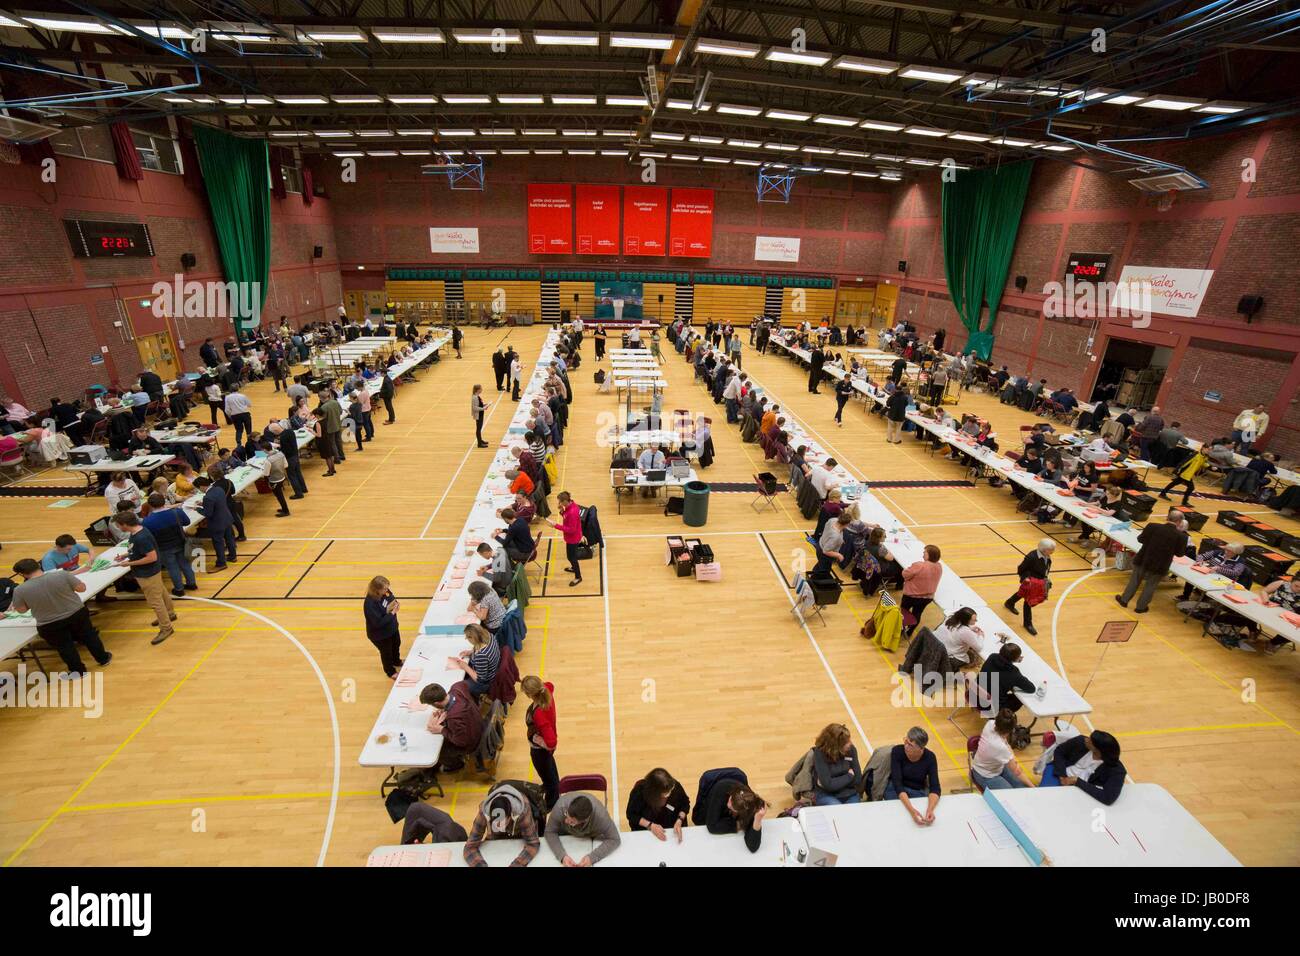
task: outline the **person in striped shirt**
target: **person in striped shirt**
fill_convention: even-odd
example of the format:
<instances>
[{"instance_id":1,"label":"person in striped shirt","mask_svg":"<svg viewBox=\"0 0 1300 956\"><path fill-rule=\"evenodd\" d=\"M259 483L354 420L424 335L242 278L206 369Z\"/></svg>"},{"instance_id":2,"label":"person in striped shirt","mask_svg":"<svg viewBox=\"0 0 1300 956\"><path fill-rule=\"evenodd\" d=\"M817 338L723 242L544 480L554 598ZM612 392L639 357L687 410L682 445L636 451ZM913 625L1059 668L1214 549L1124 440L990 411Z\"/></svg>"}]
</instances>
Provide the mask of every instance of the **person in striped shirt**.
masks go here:
<instances>
[{"instance_id":1,"label":"person in striped shirt","mask_svg":"<svg viewBox=\"0 0 1300 956\"><path fill-rule=\"evenodd\" d=\"M500 663L500 648L492 634L480 625L470 624L465 627L464 633L471 646L469 650L461 652L458 657L449 659L448 663L450 667L461 670L467 675L467 683L471 692L477 698L490 689ZM474 584L482 584L485 589L492 590L485 582L474 582Z\"/></svg>"}]
</instances>

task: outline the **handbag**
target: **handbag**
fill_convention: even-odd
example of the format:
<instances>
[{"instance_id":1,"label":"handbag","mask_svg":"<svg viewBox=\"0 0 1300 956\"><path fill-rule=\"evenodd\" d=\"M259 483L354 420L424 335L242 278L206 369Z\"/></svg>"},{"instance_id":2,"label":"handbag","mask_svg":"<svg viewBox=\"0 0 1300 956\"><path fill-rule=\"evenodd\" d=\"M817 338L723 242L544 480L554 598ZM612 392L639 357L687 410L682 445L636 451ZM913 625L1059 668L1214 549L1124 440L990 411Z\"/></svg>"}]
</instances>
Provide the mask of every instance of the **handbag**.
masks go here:
<instances>
[{"instance_id":1,"label":"handbag","mask_svg":"<svg viewBox=\"0 0 1300 956\"><path fill-rule=\"evenodd\" d=\"M577 560L592 560L594 557L594 549L588 544L584 542L575 546L575 556Z\"/></svg>"}]
</instances>

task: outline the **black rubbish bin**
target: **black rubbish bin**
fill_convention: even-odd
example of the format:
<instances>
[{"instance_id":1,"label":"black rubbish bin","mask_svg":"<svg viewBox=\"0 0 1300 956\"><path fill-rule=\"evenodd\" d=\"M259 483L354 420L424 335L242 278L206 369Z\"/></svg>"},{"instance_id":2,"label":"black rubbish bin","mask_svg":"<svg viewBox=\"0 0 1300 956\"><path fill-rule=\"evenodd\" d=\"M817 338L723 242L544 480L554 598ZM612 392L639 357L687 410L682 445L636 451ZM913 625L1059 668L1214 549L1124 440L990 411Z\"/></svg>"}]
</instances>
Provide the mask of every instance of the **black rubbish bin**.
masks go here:
<instances>
[{"instance_id":1,"label":"black rubbish bin","mask_svg":"<svg viewBox=\"0 0 1300 956\"><path fill-rule=\"evenodd\" d=\"M683 520L686 525L694 527L704 526L707 521L709 493L709 484L696 480L687 482L684 486L684 503Z\"/></svg>"}]
</instances>

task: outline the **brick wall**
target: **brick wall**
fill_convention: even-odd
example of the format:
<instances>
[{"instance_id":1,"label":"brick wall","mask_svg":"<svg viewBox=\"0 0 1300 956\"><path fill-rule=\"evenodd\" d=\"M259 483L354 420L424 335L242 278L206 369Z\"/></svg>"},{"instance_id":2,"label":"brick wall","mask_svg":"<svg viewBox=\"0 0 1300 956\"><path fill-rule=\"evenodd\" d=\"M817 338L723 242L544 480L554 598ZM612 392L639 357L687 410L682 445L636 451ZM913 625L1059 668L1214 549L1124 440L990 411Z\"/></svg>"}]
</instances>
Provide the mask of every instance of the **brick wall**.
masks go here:
<instances>
[{"instance_id":1,"label":"brick wall","mask_svg":"<svg viewBox=\"0 0 1300 956\"><path fill-rule=\"evenodd\" d=\"M112 164L57 156L56 182L43 183L35 165L0 165L0 239L9 252L0 263L0 390L35 408L45 406L50 397L75 398L89 385L131 381L141 368L132 334L131 311L123 303L149 299L156 281L173 282L183 252L194 253L198 263L183 280L222 281L221 264L204 194L186 187L182 177L147 171L142 182L121 181ZM342 295L331 202L319 199L308 208L295 193L282 200L272 199L272 263L264 315L272 321L285 314L294 326L335 315ZM73 257L62 222L71 218L147 223L156 254L153 258L86 259ZM231 321L219 316L175 317L165 321L185 367L194 367L204 337L225 338L231 333ZM315 245L323 246L322 259L311 257Z\"/></svg>"}]
</instances>

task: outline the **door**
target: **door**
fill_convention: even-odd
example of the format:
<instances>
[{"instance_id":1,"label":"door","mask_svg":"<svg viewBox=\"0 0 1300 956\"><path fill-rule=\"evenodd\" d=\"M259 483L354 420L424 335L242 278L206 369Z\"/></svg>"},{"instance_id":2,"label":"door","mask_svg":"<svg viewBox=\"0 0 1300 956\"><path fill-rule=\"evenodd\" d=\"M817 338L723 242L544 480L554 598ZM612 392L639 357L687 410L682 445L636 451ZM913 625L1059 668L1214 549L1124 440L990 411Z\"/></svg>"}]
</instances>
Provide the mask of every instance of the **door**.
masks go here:
<instances>
[{"instance_id":1,"label":"door","mask_svg":"<svg viewBox=\"0 0 1300 956\"><path fill-rule=\"evenodd\" d=\"M174 380L179 376L175 350L169 332L161 332L152 334L137 336L135 340L142 367L154 371L165 382Z\"/></svg>"}]
</instances>

